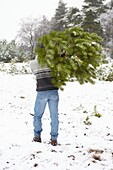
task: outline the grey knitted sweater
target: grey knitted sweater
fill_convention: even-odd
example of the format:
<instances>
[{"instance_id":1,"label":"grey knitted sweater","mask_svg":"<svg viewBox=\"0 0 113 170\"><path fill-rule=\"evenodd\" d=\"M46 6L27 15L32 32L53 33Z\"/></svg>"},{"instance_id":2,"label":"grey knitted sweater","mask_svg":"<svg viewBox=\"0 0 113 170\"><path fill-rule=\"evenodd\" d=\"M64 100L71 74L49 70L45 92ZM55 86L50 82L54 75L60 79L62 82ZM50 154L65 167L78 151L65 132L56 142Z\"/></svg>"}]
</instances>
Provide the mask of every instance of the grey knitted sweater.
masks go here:
<instances>
[{"instance_id":1,"label":"grey knitted sweater","mask_svg":"<svg viewBox=\"0 0 113 170\"><path fill-rule=\"evenodd\" d=\"M36 91L43 91L50 90L54 90L59 89L52 84L51 70L47 67L41 67L39 64L37 59L34 60L33 59L30 63L30 67L32 72L36 77L36 83L37 81L36 86Z\"/></svg>"}]
</instances>

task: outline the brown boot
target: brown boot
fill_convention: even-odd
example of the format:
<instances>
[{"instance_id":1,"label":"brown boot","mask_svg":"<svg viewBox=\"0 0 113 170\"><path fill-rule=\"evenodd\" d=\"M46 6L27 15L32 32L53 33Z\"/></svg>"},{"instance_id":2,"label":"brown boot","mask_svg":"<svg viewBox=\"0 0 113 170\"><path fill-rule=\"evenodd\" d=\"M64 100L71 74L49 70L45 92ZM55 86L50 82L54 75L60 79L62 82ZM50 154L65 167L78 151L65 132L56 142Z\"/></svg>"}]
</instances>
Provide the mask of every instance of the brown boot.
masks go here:
<instances>
[{"instance_id":1,"label":"brown boot","mask_svg":"<svg viewBox=\"0 0 113 170\"><path fill-rule=\"evenodd\" d=\"M51 139L50 142L51 145L56 146L57 144L57 140L55 140Z\"/></svg>"},{"instance_id":2,"label":"brown boot","mask_svg":"<svg viewBox=\"0 0 113 170\"><path fill-rule=\"evenodd\" d=\"M35 142L40 142L41 143L42 142L40 137L34 137L33 140Z\"/></svg>"}]
</instances>

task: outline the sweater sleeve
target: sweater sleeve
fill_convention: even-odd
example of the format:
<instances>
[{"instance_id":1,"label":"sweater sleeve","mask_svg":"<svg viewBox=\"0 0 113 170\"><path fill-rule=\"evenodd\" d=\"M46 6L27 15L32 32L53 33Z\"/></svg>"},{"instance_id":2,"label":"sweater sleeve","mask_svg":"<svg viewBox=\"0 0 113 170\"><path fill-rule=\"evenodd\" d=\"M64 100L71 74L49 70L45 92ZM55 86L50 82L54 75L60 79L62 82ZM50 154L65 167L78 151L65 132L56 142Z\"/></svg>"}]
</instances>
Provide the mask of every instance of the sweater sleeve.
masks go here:
<instances>
[{"instance_id":1,"label":"sweater sleeve","mask_svg":"<svg viewBox=\"0 0 113 170\"><path fill-rule=\"evenodd\" d=\"M30 68L33 74L36 75L38 71L40 68L39 64L38 63L37 59L33 59L35 60L30 61Z\"/></svg>"}]
</instances>

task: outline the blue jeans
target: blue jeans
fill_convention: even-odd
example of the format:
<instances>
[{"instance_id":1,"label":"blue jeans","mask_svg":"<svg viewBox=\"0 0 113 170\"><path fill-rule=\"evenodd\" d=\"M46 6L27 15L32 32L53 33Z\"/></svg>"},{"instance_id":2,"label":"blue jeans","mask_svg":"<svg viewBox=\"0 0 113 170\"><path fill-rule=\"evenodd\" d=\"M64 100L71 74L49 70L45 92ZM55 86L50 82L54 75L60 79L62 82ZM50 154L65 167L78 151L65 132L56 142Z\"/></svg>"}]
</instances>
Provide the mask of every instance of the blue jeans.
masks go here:
<instances>
[{"instance_id":1,"label":"blue jeans","mask_svg":"<svg viewBox=\"0 0 113 170\"><path fill-rule=\"evenodd\" d=\"M41 138L42 126L42 119L41 121L44 112L45 110L46 105L48 102L49 112L50 110L51 125L51 129L50 136L51 134L51 139L57 139L58 135L58 128L59 124L58 115L58 107L59 97L58 90L49 90L47 91L41 91L37 92L36 101L35 100L34 115L34 119L33 123L34 127L34 136L38 137L40 136Z\"/></svg>"}]
</instances>

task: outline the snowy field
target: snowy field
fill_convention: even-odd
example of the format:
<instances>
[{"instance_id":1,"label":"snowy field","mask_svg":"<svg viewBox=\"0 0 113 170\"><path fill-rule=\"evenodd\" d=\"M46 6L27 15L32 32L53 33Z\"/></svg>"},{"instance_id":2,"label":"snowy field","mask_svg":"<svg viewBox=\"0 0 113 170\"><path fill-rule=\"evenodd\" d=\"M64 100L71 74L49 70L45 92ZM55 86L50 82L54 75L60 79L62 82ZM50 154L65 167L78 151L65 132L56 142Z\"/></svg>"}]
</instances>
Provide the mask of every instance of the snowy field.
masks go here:
<instances>
[{"instance_id":1,"label":"snowy field","mask_svg":"<svg viewBox=\"0 0 113 170\"><path fill-rule=\"evenodd\" d=\"M35 86L35 77L31 74L25 74L13 75L1 72L0 73L0 170L70 170L113 170L113 82L97 81L95 85L87 84L81 85L76 82L67 84L63 91L59 91L60 100L59 103L59 122L60 120L59 129L58 146L52 146L49 144L50 136L50 124L49 111L47 106L42 122L43 122L42 143L32 142L33 134L33 115L34 103L36 95Z\"/></svg>"}]
</instances>

